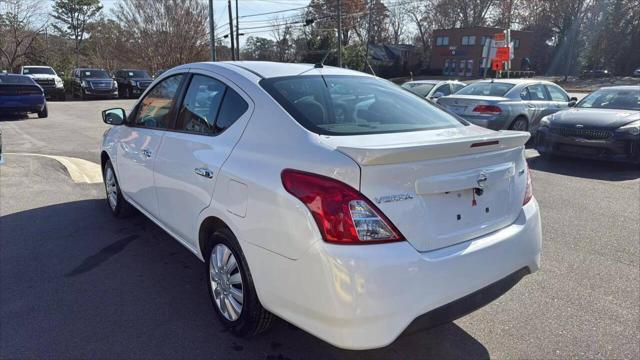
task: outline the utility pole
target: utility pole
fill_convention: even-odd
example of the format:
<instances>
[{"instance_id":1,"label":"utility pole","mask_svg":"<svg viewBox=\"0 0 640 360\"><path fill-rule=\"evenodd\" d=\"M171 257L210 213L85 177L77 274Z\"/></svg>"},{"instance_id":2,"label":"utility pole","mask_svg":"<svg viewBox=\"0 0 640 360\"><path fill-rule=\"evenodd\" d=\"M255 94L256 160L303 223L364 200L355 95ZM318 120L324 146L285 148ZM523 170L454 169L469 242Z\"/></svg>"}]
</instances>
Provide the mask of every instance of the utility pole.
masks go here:
<instances>
[{"instance_id":1,"label":"utility pole","mask_svg":"<svg viewBox=\"0 0 640 360\"><path fill-rule=\"evenodd\" d=\"M342 67L342 21L341 17L342 13L341 4L341 0L337 0L337 4L338 10L337 8L338 24L338 34L337 32L338 38L338 67Z\"/></svg>"},{"instance_id":2,"label":"utility pole","mask_svg":"<svg viewBox=\"0 0 640 360\"><path fill-rule=\"evenodd\" d=\"M232 60L236 60L235 55L236 55L235 51L234 40L234 30L232 13L232 9L231 0L228 0L228 7L229 27L230 33L229 33L231 44L231 50Z\"/></svg>"},{"instance_id":3,"label":"utility pole","mask_svg":"<svg viewBox=\"0 0 640 360\"><path fill-rule=\"evenodd\" d=\"M236 0L235 7L236 5L236 51L237 55L236 56L236 60L240 60L240 38L239 19L239 13L238 0Z\"/></svg>"},{"instance_id":4,"label":"utility pole","mask_svg":"<svg viewBox=\"0 0 640 360\"><path fill-rule=\"evenodd\" d=\"M366 68L368 63L369 63L368 59L369 53L369 46L371 42L371 27L373 4L373 0L369 0L369 11L368 18L367 35L367 39L365 57L365 70Z\"/></svg>"},{"instance_id":5,"label":"utility pole","mask_svg":"<svg viewBox=\"0 0 640 360\"><path fill-rule=\"evenodd\" d=\"M213 0L209 0L209 19L210 33L211 53L212 61L217 61L216 55L215 40L215 30L214 15Z\"/></svg>"},{"instance_id":6,"label":"utility pole","mask_svg":"<svg viewBox=\"0 0 640 360\"><path fill-rule=\"evenodd\" d=\"M506 31L506 43L508 47L509 51L508 59L506 68L507 72L507 78L510 78L511 62L511 30L509 27Z\"/></svg>"}]
</instances>

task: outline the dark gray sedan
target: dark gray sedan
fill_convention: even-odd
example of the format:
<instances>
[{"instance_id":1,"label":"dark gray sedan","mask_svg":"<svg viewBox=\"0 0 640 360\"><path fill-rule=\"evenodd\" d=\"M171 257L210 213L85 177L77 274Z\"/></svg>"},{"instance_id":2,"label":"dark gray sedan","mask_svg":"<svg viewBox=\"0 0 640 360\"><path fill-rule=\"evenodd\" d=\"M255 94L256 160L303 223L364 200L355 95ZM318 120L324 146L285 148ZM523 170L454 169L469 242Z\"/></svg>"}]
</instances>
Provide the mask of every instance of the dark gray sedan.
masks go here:
<instances>
[{"instance_id":1,"label":"dark gray sedan","mask_svg":"<svg viewBox=\"0 0 640 360\"><path fill-rule=\"evenodd\" d=\"M640 86L616 86L602 88L590 94L581 100L574 108L556 113L542 119L536 137L536 146L541 155L560 154L578 157L629 162L640 164Z\"/></svg>"},{"instance_id":2,"label":"dark gray sedan","mask_svg":"<svg viewBox=\"0 0 640 360\"><path fill-rule=\"evenodd\" d=\"M443 97L437 100L438 104L468 121L477 125L495 130L506 129L535 132L541 118L566 108L575 103L577 99L569 97L564 90L552 82L526 79L495 79L480 81L466 86L453 95Z\"/></svg>"}]
</instances>

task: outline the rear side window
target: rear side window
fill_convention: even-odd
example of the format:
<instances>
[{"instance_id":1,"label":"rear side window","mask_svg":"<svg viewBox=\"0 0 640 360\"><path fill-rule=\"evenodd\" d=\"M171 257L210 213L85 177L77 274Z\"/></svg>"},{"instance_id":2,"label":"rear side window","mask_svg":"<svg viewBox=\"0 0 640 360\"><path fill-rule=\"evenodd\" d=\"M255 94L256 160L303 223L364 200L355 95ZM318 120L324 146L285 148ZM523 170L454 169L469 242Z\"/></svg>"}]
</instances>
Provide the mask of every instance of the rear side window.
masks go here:
<instances>
[{"instance_id":1,"label":"rear side window","mask_svg":"<svg viewBox=\"0 0 640 360\"><path fill-rule=\"evenodd\" d=\"M200 75L194 75L191 81L181 109L176 128L176 130L189 132L206 135L213 135L221 133L228 128L247 111L248 105L244 99L236 92L221 82L212 78Z\"/></svg>"},{"instance_id":2,"label":"rear side window","mask_svg":"<svg viewBox=\"0 0 640 360\"><path fill-rule=\"evenodd\" d=\"M225 91L226 87L223 83L211 78L199 75L194 75L185 96L176 127L177 130L205 134L215 134L214 125Z\"/></svg>"},{"instance_id":3,"label":"rear side window","mask_svg":"<svg viewBox=\"0 0 640 360\"><path fill-rule=\"evenodd\" d=\"M439 92L440 93L444 96L449 95L451 94L450 85L448 84L444 84L440 86L435 90L434 94Z\"/></svg>"},{"instance_id":4,"label":"rear side window","mask_svg":"<svg viewBox=\"0 0 640 360\"><path fill-rule=\"evenodd\" d=\"M274 78L262 80L260 84L292 117L308 130L318 134L329 135L356 135L413 131L450 128L464 126L457 118L441 110L418 96L382 79L360 76L343 76L331 75L323 77L319 75L306 75Z\"/></svg>"},{"instance_id":5,"label":"rear side window","mask_svg":"<svg viewBox=\"0 0 640 360\"><path fill-rule=\"evenodd\" d=\"M451 84L452 88L453 88L453 92L454 94L458 92L460 90L466 86L462 84L458 84L454 83L455 84Z\"/></svg>"},{"instance_id":6,"label":"rear side window","mask_svg":"<svg viewBox=\"0 0 640 360\"><path fill-rule=\"evenodd\" d=\"M458 91L457 94L462 95L492 96L503 96L515 85L510 83L488 82L478 82L467 86Z\"/></svg>"},{"instance_id":7,"label":"rear side window","mask_svg":"<svg viewBox=\"0 0 640 360\"><path fill-rule=\"evenodd\" d=\"M232 88L227 88L227 90L217 119L215 125L216 133L220 133L227 129L247 111L248 105L246 101L236 92Z\"/></svg>"},{"instance_id":8,"label":"rear side window","mask_svg":"<svg viewBox=\"0 0 640 360\"><path fill-rule=\"evenodd\" d=\"M548 90L551 97L551 100L559 102L568 102L569 100L568 96L562 90L555 86L551 85L546 85L547 90Z\"/></svg>"},{"instance_id":9,"label":"rear side window","mask_svg":"<svg viewBox=\"0 0 640 360\"><path fill-rule=\"evenodd\" d=\"M529 93L530 99L530 100L537 101L543 101L548 100L544 88L542 84L535 84L537 85L532 85L527 87Z\"/></svg>"}]
</instances>

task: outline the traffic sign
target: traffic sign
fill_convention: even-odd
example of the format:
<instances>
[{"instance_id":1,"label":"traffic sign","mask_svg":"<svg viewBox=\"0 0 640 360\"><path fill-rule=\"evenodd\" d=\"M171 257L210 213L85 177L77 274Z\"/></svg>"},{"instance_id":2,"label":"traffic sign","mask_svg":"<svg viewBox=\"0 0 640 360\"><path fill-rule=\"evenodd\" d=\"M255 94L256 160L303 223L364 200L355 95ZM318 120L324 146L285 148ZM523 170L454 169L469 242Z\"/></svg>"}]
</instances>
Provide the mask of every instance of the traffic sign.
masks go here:
<instances>
[{"instance_id":1,"label":"traffic sign","mask_svg":"<svg viewBox=\"0 0 640 360\"><path fill-rule=\"evenodd\" d=\"M503 33L497 33L495 34L494 35L494 40L499 41L505 41L505 34Z\"/></svg>"},{"instance_id":2,"label":"traffic sign","mask_svg":"<svg viewBox=\"0 0 640 360\"><path fill-rule=\"evenodd\" d=\"M496 71L500 71L504 69L504 65L502 61L500 60L493 59L492 62L492 70Z\"/></svg>"},{"instance_id":3,"label":"traffic sign","mask_svg":"<svg viewBox=\"0 0 640 360\"><path fill-rule=\"evenodd\" d=\"M497 48L496 53L495 59L502 61L509 61L510 59L510 49L507 45L507 47L501 47Z\"/></svg>"}]
</instances>

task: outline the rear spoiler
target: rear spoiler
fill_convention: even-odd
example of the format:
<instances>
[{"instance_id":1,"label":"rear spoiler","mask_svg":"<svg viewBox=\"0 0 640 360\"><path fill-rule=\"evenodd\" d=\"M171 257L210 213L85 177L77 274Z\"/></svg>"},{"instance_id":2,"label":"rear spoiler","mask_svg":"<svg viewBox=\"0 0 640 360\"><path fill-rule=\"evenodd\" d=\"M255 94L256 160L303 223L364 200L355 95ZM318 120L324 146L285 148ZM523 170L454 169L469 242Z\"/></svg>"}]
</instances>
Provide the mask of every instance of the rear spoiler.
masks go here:
<instances>
[{"instance_id":1,"label":"rear spoiler","mask_svg":"<svg viewBox=\"0 0 640 360\"><path fill-rule=\"evenodd\" d=\"M457 138L444 142L427 142L420 144L412 143L405 146L401 145L385 146L352 147L338 146L337 150L348 156L361 165L378 165L418 161L466 155L487 152L511 149L523 146L531 136L528 132L503 130L490 135L476 136Z\"/></svg>"}]
</instances>

